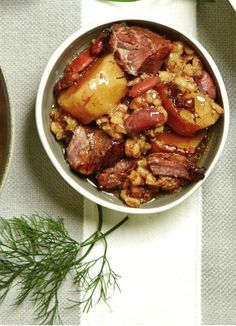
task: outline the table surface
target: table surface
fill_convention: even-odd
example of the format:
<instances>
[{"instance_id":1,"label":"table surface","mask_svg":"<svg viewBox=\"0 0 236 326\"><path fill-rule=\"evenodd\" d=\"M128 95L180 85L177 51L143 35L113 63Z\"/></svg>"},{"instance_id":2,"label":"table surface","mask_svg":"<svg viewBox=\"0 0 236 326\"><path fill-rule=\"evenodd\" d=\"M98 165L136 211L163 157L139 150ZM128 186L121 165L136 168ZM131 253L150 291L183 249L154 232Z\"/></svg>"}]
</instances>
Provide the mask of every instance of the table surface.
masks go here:
<instances>
[{"instance_id":1,"label":"table surface","mask_svg":"<svg viewBox=\"0 0 236 326\"><path fill-rule=\"evenodd\" d=\"M35 98L42 73L49 58L55 49L70 35L80 27L81 15L80 0L60 1L2 0L0 4L0 15L1 19L0 34L0 50L1 66L6 76L14 117L15 133L13 158L9 175L0 198L0 215L7 218L37 212L46 212L54 216L62 216L73 237L80 240L83 236L83 198L66 184L53 168L40 143L35 125L34 108ZM236 324L236 221L235 217L236 205L235 195L236 153L235 143L236 139L235 127L236 119L235 109L236 105L235 90L236 80L236 14L227 0L216 0L216 3L199 2L197 9L197 17L198 39L207 48L217 64L225 82L229 98L231 110L230 129L226 146L222 156L214 171L202 188L202 256L201 267L202 271L201 290L202 323L206 325ZM3 305L0 305L0 324L34 324L33 316L29 316L28 311L33 308L31 303L27 302L13 314L11 304L15 294L10 294ZM78 312L72 312L63 323L69 324L79 319Z\"/></svg>"}]
</instances>

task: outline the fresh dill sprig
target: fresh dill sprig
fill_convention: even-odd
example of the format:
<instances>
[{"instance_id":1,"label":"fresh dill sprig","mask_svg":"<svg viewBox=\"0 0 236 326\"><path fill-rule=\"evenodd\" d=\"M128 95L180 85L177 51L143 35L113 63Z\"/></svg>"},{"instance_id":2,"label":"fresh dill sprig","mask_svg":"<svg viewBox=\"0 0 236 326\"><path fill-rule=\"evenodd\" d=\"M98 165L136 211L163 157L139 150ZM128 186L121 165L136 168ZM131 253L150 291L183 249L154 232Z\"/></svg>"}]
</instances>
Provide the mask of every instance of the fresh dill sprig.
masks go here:
<instances>
[{"instance_id":1,"label":"fresh dill sprig","mask_svg":"<svg viewBox=\"0 0 236 326\"><path fill-rule=\"evenodd\" d=\"M117 281L119 276L111 269L107 256L107 243L106 236L115 230L129 218L125 218L105 233L102 232L103 219L102 212L102 208L98 205L98 226L96 231L86 240L80 243L71 238L66 229L62 219L56 220L49 215L43 216L35 214L30 216L23 216L10 219L0 218L0 302L4 299L13 285L17 284L19 287L19 293L16 299L16 304L20 304L28 297L33 301L35 308L35 314L37 319L43 324L62 323L59 312L59 289L69 273L72 276L74 285L79 294L79 300L73 301L73 306L77 305L81 306L82 310L88 312L91 307L101 300L107 303L110 296L118 286ZM87 260L94 246L99 241L104 243L103 252L98 258Z\"/></svg>"}]
</instances>

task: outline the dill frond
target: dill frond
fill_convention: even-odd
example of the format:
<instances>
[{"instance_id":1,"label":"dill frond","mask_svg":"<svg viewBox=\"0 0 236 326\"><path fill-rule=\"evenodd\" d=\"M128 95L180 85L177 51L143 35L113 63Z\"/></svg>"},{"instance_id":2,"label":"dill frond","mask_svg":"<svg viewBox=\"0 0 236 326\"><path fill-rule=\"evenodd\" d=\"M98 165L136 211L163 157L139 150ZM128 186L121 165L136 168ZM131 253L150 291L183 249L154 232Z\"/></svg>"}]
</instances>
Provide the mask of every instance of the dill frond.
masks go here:
<instances>
[{"instance_id":1,"label":"dill frond","mask_svg":"<svg viewBox=\"0 0 236 326\"><path fill-rule=\"evenodd\" d=\"M96 303L102 300L106 303L110 296L110 288L114 291L117 286L118 275L113 272L108 261L107 254L107 243L106 236L117 228L127 220L127 217L105 233L102 233L103 218L102 217L102 208L98 205L98 215L99 219L97 230L87 239L80 243L71 238L65 227L62 219L57 220L48 215L43 216L36 214L29 216L22 216L9 219L0 218L0 302L4 299L14 284L18 284L19 289L19 293L16 299L16 305L21 304L27 297L33 301L35 308L35 317L43 324L62 323L59 312L59 291L68 274L72 276L75 289L78 291L80 299L73 304L79 305L83 311L88 311ZM102 255L95 259L86 261L87 257L92 250L96 242L103 241L104 249ZM92 272L93 268L97 273Z\"/></svg>"}]
</instances>

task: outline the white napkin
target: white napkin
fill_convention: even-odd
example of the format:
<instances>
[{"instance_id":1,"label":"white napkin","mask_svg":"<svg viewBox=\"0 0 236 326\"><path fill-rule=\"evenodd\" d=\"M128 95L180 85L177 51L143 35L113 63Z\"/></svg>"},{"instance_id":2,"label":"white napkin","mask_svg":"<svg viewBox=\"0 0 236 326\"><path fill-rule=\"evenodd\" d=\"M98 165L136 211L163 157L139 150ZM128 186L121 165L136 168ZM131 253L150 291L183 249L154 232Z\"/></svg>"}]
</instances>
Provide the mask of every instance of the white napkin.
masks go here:
<instances>
[{"instance_id":1,"label":"white napkin","mask_svg":"<svg viewBox=\"0 0 236 326\"><path fill-rule=\"evenodd\" d=\"M183 29L194 36L197 32L196 19L196 0L141 0L133 2L112 2L104 0L81 0L81 24L86 25L105 18L110 19L118 17L127 16L139 18L149 18L162 23L170 24L174 27Z\"/></svg>"},{"instance_id":2,"label":"white napkin","mask_svg":"<svg viewBox=\"0 0 236 326\"><path fill-rule=\"evenodd\" d=\"M112 311L109 310L105 304L100 303L87 314L81 314L81 326L99 325L106 326L145 326L178 326L189 326L200 325L200 266L201 244L201 188L193 196L177 207L161 214L141 216L130 216L129 221L111 235L108 240L109 244L108 255L113 269L122 276L119 282L121 293L116 292L109 302ZM196 1L188 0L142 0L131 3L110 3L105 1L91 0L82 0L82 25L106 18L115 18L120 14L141 17L145 17L183 29L196 37ZM97 221L96 216L96 206L89 201L85 199L84 212L84 239L95 229ZM107 229L119 221L124 215L107 209L103 209L105 217L104 228Z\"/></svg>"}]
</instances>

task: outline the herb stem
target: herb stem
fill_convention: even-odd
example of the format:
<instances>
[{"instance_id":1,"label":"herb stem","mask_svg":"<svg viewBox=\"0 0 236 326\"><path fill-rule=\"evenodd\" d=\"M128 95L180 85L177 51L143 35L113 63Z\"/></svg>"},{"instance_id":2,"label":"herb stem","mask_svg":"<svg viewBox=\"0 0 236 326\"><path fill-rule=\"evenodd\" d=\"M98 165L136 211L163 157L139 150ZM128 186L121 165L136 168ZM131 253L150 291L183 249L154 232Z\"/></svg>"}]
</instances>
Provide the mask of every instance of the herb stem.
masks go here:
<instances>
[{"instance_id":1,"label":"herb stem","mask_svg":"<svg viewBox=\"0 0 236 326\"><path fill-rule=\"evenodd\" d=\"M106 236L113 232L127 220L127 217L105 232L102 232L103 224L103 216L102 207L98 205L98 222L96 231L91 234L85 241L79 242L70 237L66 229L62 220L56 220L48 215L44 216L36 215L15 217L11 219L0 218L0 303L4 299L9 291L14 285L15 281L19 286L19 292L15 301L16 304L21 304L28 296L35 305L35 313L37 318L44 324L52 324L55 322L61 322L59 311L59 292L62 285L68 274L71 274L74 286L80 296L80 300L75 301L76 305L83 306L82 311L87 311L102 299L106 303L115 290L118 286L117 281L119 277L111 268L107 256L107 241ZM94 246L101 239L104 247L101 255L90 260L87 257L92 250Z\"/></svg>"},{"instance_id":2,"label":"herb stem","mask_svg":"<svg viewBox=\"0 0 236 326\"><path fill-rule=\"evenodd\" d=\"M99 205L97 205L98 213L98 231L101 231L103 223L103 216L102 207Z\"/></svg>"},{"instance_id":3,"label":"herb stem","mask_svg":"<svg viewBox=\"0 0 236 326\"><path fill-rule=\"evenodd\" d=\"M128 220L128 216L127 216L124 218L118 223L103 234L104 237L108 236L108 235L114 231L122 225Z\"/></svg>"},{"instance_id":4,"label":"herb stem","mask_svg":"<svg viewBox=\"0 0 236 326\"><path fill-rule=\"evenodd\" d=\"M127 216L124 218L114 226L104 233L98 232L96 232L97 235L97 233L101 234L99 235L93 239L87 242L87 239L86 241L81 243L81 247L87 246L88 245L93 244L98 241L107 236L113 232L128 220L128 216Z\"/></svg>"},{"instance_id":5,"label":"herb stem","mask_svg":"<svg viewBox=\"0 0 236 326\"><path fill-rule=\"evenodd\" d=\"M84 247L85 246L90 245L90 246L87 250L84 255L82 255L77 261L76 259L75 265L77 265L88 256L88 255L92 249L94 245L97 240L98 232L100 232L102 228L103 222L103 214L102 209L100 205L97 205L98 215L98 224L97 231L93 233L90 237L81 244L80 247Z\"/></svg>"}]
</instances>

